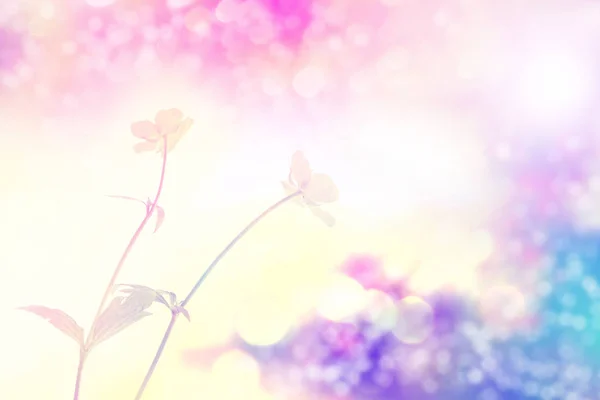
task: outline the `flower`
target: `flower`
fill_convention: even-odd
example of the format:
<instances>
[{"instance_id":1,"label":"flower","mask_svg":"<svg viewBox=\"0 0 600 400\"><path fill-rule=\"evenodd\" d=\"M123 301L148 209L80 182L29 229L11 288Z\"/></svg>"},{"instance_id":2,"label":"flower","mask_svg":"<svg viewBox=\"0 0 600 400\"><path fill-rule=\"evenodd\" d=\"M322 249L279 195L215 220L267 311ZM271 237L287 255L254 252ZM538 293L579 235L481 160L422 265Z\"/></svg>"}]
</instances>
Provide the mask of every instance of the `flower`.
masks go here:
<instances>
[{"instance_id":1,"label":"flower","mask_svg":"<svg viewBox=\"0 0 600 400\"><path fill-rule=\"evenodd\" d=\"M324 222L329 226L335 225L335 218L320 207L322 204L334 202L338 200L339 194L338 189L331 178L327 175L322 173L314 173L310 167L309 163L301 151L297 151L293 154L288 180L282 182L284 188L289 195L299 190L302 194L302 198L297 200L297 204L308 207L309 211Z\"/></svg>"},{"instance_id":2,"label":"flower","mask_svg":"<svg viewBox=\"0 0 600 400\"><path fill-rule=\"evenodd\" d=\"M162 152L164 148L164 138L167 138L167 152L171 151L185 133L189 131L194 121L190 118L184 118L183 114L180 110L173 108L174 109L161 110L155 115L154 123L148 120L135 122L131 125L131 131L134 136L144 140L134 145L134 150L138 153L156 150L158 152Z\"/></svg>"}]
</instances>

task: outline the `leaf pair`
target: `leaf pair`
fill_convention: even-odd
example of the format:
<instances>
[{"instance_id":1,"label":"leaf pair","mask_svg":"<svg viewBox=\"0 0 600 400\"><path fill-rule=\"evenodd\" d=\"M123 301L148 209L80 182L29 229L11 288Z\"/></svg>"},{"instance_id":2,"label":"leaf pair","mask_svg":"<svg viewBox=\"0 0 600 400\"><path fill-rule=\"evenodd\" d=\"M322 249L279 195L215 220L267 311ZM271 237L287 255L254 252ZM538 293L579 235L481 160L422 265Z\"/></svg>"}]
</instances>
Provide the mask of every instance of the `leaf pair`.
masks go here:
<instances>
[{"instance_id":1,"label":"leaf pair","mask_svg":"<svg viewBox=\"0 0 600 400\"><path fill-rule=\"evenodd\" d=\"M19 308L37 315L45 319L62 332L77 342L81 349L88 351L130 326L151 314L147 309L155 302L163 304L176 314L182 313L189 321L189 313L177 301L174 293L160 290L156 290L140 285L119 285L125 287L114 298L93 324L88 343L84 342L84 330L73 318L63 311L39 305L33 305Z\"/></svg>"},{"instance_id":2,"label":"leaf pair","mask_svg":"<svg viewBox=\"0 0 600 400\"><path fill-rule=\"evenodd\" d=\"M30 312L39 316L45 319L62 332L76 341L80 348L88 351L93 347L106 340L145 317L152 313L145 311L145 307L140 304L138 299L134 298L133 300L127 297L119 296L114 298L110 305L107 308L99 317L93 327L89 343L84 343L84 332L82 327L78 325L76 321L64 311L39 305L33 305L19 308L22 310Z\"/></svg>"}]
</instances>

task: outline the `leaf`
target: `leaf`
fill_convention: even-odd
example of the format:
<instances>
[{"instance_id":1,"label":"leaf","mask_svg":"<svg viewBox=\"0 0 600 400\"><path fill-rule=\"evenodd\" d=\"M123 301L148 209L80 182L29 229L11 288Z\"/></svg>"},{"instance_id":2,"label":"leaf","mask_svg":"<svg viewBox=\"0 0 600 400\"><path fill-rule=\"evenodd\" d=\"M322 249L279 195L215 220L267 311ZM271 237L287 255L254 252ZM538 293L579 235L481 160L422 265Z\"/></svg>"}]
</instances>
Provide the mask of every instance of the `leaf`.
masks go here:
<instances>
[{"instance_id":1,"label":"leaf","mask_svg":"<svg viewBox=\"0 0 600 400\"><path fill-rule=\"evenodd\" d=\"M171 307L177 304L177 301L176 294L172 292L161 290L156 290L158 293L162 295L165 299L168 297L168 304L170 304L170 308Z\"/></svg>"},{"instance_id":2,"label":"leaf","mask_svg":"<svg viewBox=\"0 0 600 400\"><path fill-rule=\"evenodd\" d=\"M147 286L132 284L122 284L118 285L126 288L119 290L123 293L131 295L130 296L136 292L140 295L144 295L148 302L156 301L164 305L169 309L173 310L177 302L176 294L172 292L167 291L158 289L154 289Z\"/></svg>"},{"instance_id":3,"label":"leaf","mask_svg":"<svg viewBox=\"0 0 600 400\"><path fill-rule=\"evenodd\" d=\"M165 217L165 213L164 209L161 206L157 205L155 206L156 216L156 224L153 233L156 233L159 228L161 227Z\"/></svg>"},{"instance_id":4,"label":"leaf","mask_svg":"<svg viewBox=\"0 0 600 400\"><path fill-rule=\"evenodd\" d=\"M190 322L191 322L191 318L189 313L188 310L183 307L179 305L178 304L175 308L176 312L181 314Z\"/></svg>"},{"instance_id":5,"label":"leaf","mask_svg":"<svg viewBox=\"0 0 600 400\"><path fill-rule=\"evenodd\" d=\"M129 295L129 297L136 296L138 301L139 301L148 308L155 301L165 305L169 308L171 307L169 302L164 295L170 293L165 291L156 290L152 288L142 285L130 284L120 284L115 286L122 293ZM125 287L120 289L119 287Z\"/></svg>"},{"instance_id":6,"label":"leaf","mask_svg":"<svg viewBox=\"0 0 600 400\"><path fill-rule=\"evenodd\" d=\"M320 203L329 203L338 200L339 194L338 189L331 178L328 175L320 173L314 173L312 176L307 186L303 191L304 195L313 202Z\"/></svg>"},{"instance_id":7,"label":"leaf","mask_svg":"<svg viewBox=\"0 0 600 400\"><path fill-rule=\"evenodd\" d=\"M45 319L62 332L76 341L81 346L83 346L84 340L82 327L78 325L74 319L64 312L58 309L54 309L38 305L30 305L32 306L20 307L19 309L33 313Z\"/></svg>"},{"instance_id":8,"label":"leaf","mask_svg":"<svg viewBox=\"0 0 600 400\"><path fill-rule=\"evenodd\" d=\"M90 348L97 345L113 336L147 316L152 314L146 310L156 298L150 297L148 292L140 291L132 291L130 295L126 297L122 296L115 297L107 308L99 317L93 328L90 344Z\"/></svg>"},{"instance_id":9,"label":"leaf","mask_svg":"<svg viewBox=\"0 0 600 400\"><path fill-rule=\"evenodd\" d=\"M142 296L146 299L147 304L151 304L153 300L166 306L172 313L183 314L190 322L190 314L182 305L177 302L177 297L175 293L168 291L156 289L141 285L129 284L120 284L119 286L123 286L126 288L120 289L121 292L129 295L130 297L135 295Z\"/></svg>"}]
</instances>

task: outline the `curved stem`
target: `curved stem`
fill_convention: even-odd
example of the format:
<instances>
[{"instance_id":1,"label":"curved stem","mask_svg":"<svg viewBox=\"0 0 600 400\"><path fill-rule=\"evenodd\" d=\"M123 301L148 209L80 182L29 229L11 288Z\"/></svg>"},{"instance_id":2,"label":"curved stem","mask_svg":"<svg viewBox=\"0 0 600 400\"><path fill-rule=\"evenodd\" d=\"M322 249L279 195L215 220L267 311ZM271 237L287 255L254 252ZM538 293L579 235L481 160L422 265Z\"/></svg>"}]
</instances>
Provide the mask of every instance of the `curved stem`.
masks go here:
<instances>
[{"instance_id":1,"label":"curved stem","mask_svg":"<svg viewBox=\"0 0 600 400\"><path fill-rule=\"evenodd\" d=\"M277 208L292 199L301 194L301 192L297 191L283 198L269 207L247 225L217 256L201 276L184 300L180 304L183 308L187 305L195 293L218 263L233 247L239 240L259 222L265 217ZM169 338L176 321L177 312L172 317L169 325L163 336L163 338L151 365L137 394L135 400L140 400L148 383L151 378Z\"/></svg>"},{"instance_id":2,"label":"curved stem","mask_svg":"<svg viewBox=\"0 0 600 400\"><path fill-rule=\"evenodd\" d=\"M140 400L151 378L160 358L161 358L163 352L167 342L174 327L178 314L176 313L172 313L171 319L169 324L166 330L152 362L150 367L147 372L145 377L136 395L135 400Z\"/></svg>"},{"instance_id":3,"label":"curved stem","mask_svg":"<svg viewBox=\"0 0 600 400\"><path fill-rule=\"evenodd\" d=\"M301 194L301 191L297 191L283 198L268 208L264 211L252 221L241 231L238 234L222 251L212 262L193 287L181 304L182 307L185 307L210 273L219 262L244 235L259 222L278 207Z\"/></svg>"},{"instance_id":4,"label":"curved stem","mask_svg":"<svg viewBox=\"0 0 600 400\"><path fill-rule=\"evenodd\" d=\"M97 310L90 329L86 338L84 347L82 351L84 353L82 358L80 358L80 363L75 384L74 400L78 400L82 372L85 360L89 350L91 336L98 319L104 308L107 300L128 256L139 237L141 233L153 214L163 189L167 159L167 139L165 135L164 142L162 164L161 173L157 190L153 201L146 213L144 218L134 233L121 256L115 269L104 292L100 303Z\"/></svg>"}]
</instances>

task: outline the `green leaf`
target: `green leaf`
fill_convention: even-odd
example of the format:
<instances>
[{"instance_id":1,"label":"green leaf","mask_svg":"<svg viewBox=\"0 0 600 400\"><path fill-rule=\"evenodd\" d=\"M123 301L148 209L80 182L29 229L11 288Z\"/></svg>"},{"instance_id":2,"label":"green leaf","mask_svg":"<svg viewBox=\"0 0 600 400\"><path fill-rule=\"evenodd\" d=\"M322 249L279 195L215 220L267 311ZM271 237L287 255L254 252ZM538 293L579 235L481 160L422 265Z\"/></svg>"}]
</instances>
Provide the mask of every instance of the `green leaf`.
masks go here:
<instances>
[{"instance_id":1,"label":"green leaf","mask_svg":"<svg viewBox=\"0 0 600 400\"><path fill-rule=\"evenodd\" d=\"M168 291L158 289L154 289L146 286L133 284L121 284L120 287L125 287L119 290L123 293L131 295L144 296L150 303L153 301L163 304L173 313L178 314L183 314L188 321L191 321L189 312L177 301L177 297L175 293Z\"/></svg>"},{"instance_id":2,"label":"green leaf","mask_svg":"<svg viewBox=\"0 0 600 400\"><path fill-rule=\"evenodd\" d=\"M174 305L176 300L176 296L174 293L162 290L156 290L152 288L142 285L132 284L119 284L118 287L122 287L120 291L125 294L132 295L144 298L151 303L156 302L160 303L164 305L170 309Z\"/></svg>"},{"instance_id":3,"label":"green leaf","mask_svg":"<svg viewBox=\"0 0 600 400\"><path fill-rule=\"evenodd\" d=\"M133 292L128 296L116 296L99 317L95 324L94 324L88 349L101 343L142 319L152 314L146 310L153 302L155 298L149 298L147 293L139 292Z\"/></svg>"},{"instance_id":4,"label":"green leaf","mask_svg":"<svg viewBox=\"0 0 600 400\"><path fill-rule=\"evenodd\" d=\"M83 328L77 324L75 320L63 311L39 305L30 305L32 306L20 307L19 309L33 313L45 319L62 332L76 341L81 346L83 346L84 339L83 334Z\"/></svg>"},{"instance_id":5,"label":"green leaf","mask_svg":"<svg viewBox=\"0 0 600 400\"><path fill-rule=\"evenodd\" d=\"M157 293L163 296L163 298L168 299L168 301L167 302L170 308L173 306L177 304L177 298L175 293L167 291L161 290L156 290Z\"/></svg>"},{"instance_id":6,"label":"green leaf","mask_svg":"<svg viewBox=\"0 0 600 400\"><path fill-rule=\"evenodd\" d=\"M175 306L174 310L177 314L181 314L190 322L191 322L191 318L188 310L183 307L183 306L179 304Z\"/></svg>"}]
</instances>

